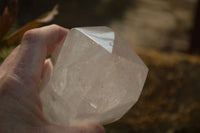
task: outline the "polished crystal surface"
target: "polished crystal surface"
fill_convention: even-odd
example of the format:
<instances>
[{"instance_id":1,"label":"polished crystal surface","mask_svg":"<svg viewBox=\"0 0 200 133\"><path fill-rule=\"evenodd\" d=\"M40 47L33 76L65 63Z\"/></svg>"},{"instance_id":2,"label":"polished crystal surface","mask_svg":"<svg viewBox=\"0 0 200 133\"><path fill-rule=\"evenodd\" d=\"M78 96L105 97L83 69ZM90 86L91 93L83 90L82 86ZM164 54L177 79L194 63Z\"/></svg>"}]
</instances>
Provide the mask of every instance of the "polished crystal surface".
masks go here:
<instances>
[{"instance_id":1,"label":"polished crystal surface","mask_svg":"<svg viewBox=\"0 0 200 133\"><path fill-rule=\"evenodd\" d=\"M84 28L75 28L71 29L62 47L56 62L54 65L54 69L50 80L45 88L41 92L41 97L44 108L45 116L51 121L63 125L76 125L88 123L94 123L107 124L115 121L122 117L137 101L141 92L147 75L148 69L142 61L132 49L118 34L108 27L86 27Z\"/></svg>"}]
</instances>

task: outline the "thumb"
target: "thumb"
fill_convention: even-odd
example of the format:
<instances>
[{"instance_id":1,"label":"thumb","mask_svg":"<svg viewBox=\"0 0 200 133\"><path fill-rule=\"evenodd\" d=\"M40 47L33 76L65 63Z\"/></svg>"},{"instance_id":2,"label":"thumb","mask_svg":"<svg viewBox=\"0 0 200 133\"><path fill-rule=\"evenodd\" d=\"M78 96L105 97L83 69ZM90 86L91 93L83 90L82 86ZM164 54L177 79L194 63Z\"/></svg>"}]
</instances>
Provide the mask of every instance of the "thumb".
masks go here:
<instances>
[{"instance_id":1,"label":"thumb","mask_svg":"<svg viewBox=\"0 0 200 133\"><path fill-rule=\"evenodd\" d=\"M52 63L50 59L46 59L44 63L41 77L42 83L42 88L44 88L47 84L50 79L53 69L53 67Z\"/></svg>"}]
</instances>

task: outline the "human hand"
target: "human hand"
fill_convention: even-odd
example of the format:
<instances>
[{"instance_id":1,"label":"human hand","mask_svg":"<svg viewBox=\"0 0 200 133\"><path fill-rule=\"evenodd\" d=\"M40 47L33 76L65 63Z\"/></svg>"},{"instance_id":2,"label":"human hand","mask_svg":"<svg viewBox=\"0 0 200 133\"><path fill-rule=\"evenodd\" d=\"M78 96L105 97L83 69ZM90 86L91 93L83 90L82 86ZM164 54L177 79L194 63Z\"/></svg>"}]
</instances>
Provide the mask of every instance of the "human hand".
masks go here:
<instances>
[{"instance_id":1,"label":"human hand","mask_svg":"<svg viewBox=\"0 0 200 133\"><path fill-rule=\"evenodd\" d=\"M44 27L31 30L26 32L23 37L21 44L16 48L13 51L5 60L2 64L0 68L0 133L103 133L105 132L103 127L99 125L88 125L80 127L64 127L56 125L46 120L43 113L42 106L39 95L40 82L48 80L49 74L52 70L52 66L51 61L45 58L50 55L51 55L54 50L65 37L68 32L68 30L59 26L54 25Z\"/></svg>"}]
</instances>

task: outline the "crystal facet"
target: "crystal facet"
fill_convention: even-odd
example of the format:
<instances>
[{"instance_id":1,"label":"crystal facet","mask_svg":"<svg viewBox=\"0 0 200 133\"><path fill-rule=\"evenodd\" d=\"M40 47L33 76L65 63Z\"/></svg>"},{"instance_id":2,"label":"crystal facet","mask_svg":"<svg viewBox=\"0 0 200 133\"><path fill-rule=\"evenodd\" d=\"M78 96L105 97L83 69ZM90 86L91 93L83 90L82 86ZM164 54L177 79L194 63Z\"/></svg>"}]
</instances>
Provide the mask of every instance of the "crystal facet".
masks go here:
<instances>
[{"instance_id":1,"label":"crystal facet","mask_svg":"<svg viewBox=\"0 0 200 133\"><path fill-rule=\"evenodd\" d=\"M148 69L142 61L131 48L118 34L108 27L87 27L85 28L75 28L71 29L61 49L60 53L54 66L53 72L49 82L40 94L47 119L58 124L65 125L74 125L86 122L98 123L105 124L113 122L120 118L133 106L138 99L143 87L148 71Z\"/></svg>"}]
</instances>

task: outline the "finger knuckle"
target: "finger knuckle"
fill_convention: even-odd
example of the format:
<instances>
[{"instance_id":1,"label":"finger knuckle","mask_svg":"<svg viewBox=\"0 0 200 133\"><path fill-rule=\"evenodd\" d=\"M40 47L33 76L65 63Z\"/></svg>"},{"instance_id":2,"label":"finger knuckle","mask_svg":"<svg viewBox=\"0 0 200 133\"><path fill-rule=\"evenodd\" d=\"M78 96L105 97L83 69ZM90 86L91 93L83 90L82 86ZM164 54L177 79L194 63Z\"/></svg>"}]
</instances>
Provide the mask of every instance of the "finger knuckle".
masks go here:
<instances>
[{"instance_id":1,"label":"finger knuckle","mask_svg":"<svg viewBox=\"0 0 200 133\"><path fill-rule=\"evenodd\" d=\"M24 33L22 41L27 41L25 42L31 43L35 42L39 39L38 36L39 36L38 33L37 29L31 29L33 30L29 30Z\"/></svg>"},{"instance_id":2,"label":"finger knuckle","mask_svg":"<svg viewBox=\"0 0 200 133\"><path fill-rule=\"evenodd\" d=\"M58 25L54 24L51 25L51 26L56 32L57 33L62 36L62 35L66 35L68 32L66 29Z\"/></svg>"},{"instance_id":3,"label":"finger knuckle","mask_svg":"<svg viewBox=\"0 0 200 133\"><path fill-rule=\"evenodd\" d=\"M55 28L59 28L60 26L56 24L51 24L51 26Z\"/></svg>"}]
</instances>

